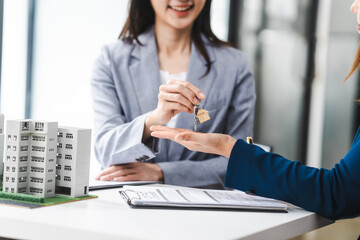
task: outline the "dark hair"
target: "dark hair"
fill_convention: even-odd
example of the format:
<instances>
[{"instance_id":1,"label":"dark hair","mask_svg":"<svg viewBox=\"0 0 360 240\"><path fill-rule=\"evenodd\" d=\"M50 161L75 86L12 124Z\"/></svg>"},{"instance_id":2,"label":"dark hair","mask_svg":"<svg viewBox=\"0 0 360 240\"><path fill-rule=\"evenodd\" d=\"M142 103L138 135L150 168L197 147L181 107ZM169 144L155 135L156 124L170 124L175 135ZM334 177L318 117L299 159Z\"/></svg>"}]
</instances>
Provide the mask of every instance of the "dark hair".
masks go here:
<instances>
[{"instance_id":1,"label":"dark hair","mask_svg":"<svg viewBox=\"0 0 360 240\"><path fill-rule=\"evenodd\" d=\"M360 64L360 43L357 51L356 56L352 65L350 72L347 76L345 80L349 79L354 72L359 68Z\"/></svg>"},{"instance_id":2,"label":"dark hair","mask_svg":"<svg viewBox=\"0 0 360 240\"><path fill-rule=\"evenodd\" d=\"M353 62L351 69L349 73L345 79L345 81L349 79L360 66L360 42L359 45L356 55L356 56ZM360 99L359 99L357 100L356 101L356 102L360 103Z\"/></svg>"},{"instance_id":3,"label":"dark hair","mask_svg":"<svg viewBox=\"0 0 360 240\"><path fill-rule=\"evenodd\" d=\"M139 35L146 31L150 27L154 24L155 20L155 13L151 4L150 0L131 0L130 4L128 17L124 26L120 34L119 39L123 39L125 41L132 42L135 40L138 44L143 45L138 39ZM205 47L204 43L202 39L202 35L206 38L215 46L229 46L230 44L226 42L222 41L215 36L211 29L210 22L210 18L211 0L206 0L204 7L199 15L195 21L193 25L191 36L194 43L196 47L202 56L205 60L207 64L207 70L204 76L210 72L211 66L210 59Z\"/></svg>"}]
</instances>

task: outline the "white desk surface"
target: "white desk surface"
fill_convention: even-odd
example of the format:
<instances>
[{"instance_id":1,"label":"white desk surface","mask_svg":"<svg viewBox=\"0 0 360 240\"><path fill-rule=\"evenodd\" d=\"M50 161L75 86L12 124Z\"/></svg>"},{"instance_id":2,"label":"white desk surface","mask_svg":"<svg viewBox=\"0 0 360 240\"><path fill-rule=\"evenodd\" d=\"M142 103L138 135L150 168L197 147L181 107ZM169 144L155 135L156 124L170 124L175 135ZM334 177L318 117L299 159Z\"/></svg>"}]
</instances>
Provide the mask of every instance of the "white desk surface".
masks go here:
<instances>
[{"instance_id":1,"label":"white desk surface","mask_svg":"<svg viewBox=\"0 0 360 240\"><path fill-rule=\"evenodd\" d=\"M99 196L100 198L33 209L29 209L4 205L0 205L0 237L27 239L51 239L55 240L86 239L102 240L113 239L154 239L158 240L165 239L217 239L287 239L316 229L332 223L331 221L296 207L290 207L288 213L253 212L237 211L180 210L158 209L131 209L118 193L118 189L91 191L90 194Z\"/></svg>"}]
</instances>

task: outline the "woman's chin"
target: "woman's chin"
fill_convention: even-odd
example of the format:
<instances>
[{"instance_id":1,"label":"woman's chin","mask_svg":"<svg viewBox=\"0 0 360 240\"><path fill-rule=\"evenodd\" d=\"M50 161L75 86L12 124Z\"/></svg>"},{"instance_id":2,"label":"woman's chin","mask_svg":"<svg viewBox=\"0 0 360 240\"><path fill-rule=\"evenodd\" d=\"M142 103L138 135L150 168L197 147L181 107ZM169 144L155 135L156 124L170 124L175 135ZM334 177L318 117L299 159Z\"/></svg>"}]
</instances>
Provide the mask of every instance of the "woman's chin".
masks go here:
<instances>
[{"instance_id":1,"label":"woman's chin","mask_svg":"<svg viewBox=\"0 0 360 240\"><path fill-rule=\"evenodd\" d=\"M192 20L184 19L172 19L168 24L173 28L177 30L184 30L188 29L192 27L193 22Z\"/></svg>"}]
</instances>

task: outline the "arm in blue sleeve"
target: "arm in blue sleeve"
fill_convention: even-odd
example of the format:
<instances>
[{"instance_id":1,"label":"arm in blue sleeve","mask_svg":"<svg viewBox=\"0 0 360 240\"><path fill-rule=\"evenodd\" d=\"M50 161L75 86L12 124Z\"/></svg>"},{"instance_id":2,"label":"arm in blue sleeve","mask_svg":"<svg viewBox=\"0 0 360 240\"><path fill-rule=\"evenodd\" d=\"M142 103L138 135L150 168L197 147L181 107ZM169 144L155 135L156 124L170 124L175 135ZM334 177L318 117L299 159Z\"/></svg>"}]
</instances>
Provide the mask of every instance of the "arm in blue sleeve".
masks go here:
<instances>
[{"instance_id":1,"label":"arm in blue sleeve","mask_svg":"<svg viewBox=\"0 0 360 240\"><path fill-rule=\"evenodd\" d=\"M266 152L256 146L248 144L241 140L238 140L233 149L229 160L226 178L225 182L225 186L245 191L253 191L256 195L282 200L319 214L327 218L335 220L335 219L355 217L360 215L360 142L355 143L347 155L337 164L330 170L313 168L302 165L298 162L290 161L276 154Z\"/></svg>"}]
</instances>

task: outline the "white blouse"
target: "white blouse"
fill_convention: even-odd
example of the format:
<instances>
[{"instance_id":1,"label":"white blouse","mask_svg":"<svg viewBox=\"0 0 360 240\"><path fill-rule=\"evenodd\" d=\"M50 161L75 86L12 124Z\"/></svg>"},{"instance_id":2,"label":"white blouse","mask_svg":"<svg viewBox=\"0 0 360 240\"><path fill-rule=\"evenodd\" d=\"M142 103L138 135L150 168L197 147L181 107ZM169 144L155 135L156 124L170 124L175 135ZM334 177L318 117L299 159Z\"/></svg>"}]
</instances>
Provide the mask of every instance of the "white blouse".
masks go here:
<instances>
[{"instance_id":1,"label":"white blouse","mask_svg":"<svg viewBox=\"0 0 360 240\"><path fill-rule=\"evenodd\" d=\"M167 83L169 80L173 79L177 80L186 81L187 72L183 72L176 74L170 74L170 73L166 71L160 70L160 77L161 83L162 85ZM175 115L166 125L168 127L173 128L175 127L178 116L179 115Z\"/></svg>"}]
</instances>

